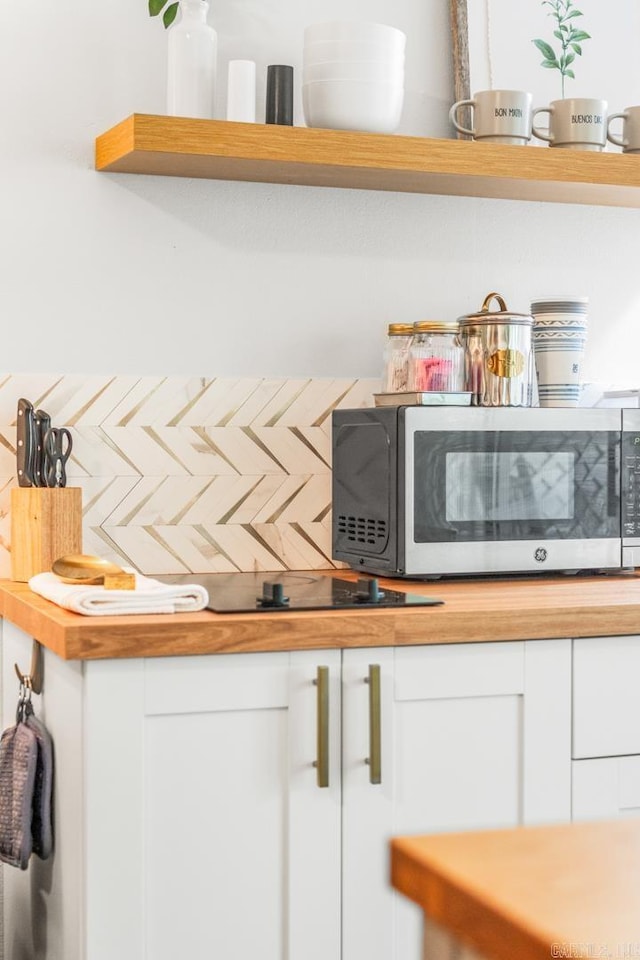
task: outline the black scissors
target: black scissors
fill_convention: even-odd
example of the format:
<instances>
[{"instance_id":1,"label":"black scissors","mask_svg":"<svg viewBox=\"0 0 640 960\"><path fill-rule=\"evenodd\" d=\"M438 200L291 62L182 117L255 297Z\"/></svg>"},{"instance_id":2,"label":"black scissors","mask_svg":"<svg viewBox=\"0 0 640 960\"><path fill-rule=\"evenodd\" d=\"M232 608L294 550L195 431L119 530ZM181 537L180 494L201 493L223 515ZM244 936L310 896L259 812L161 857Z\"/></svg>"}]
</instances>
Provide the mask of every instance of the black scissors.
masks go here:
<instances>
[{"instance_id":1,"label":"black scissors","mask_svg":"<svg viewBox=\"0 0 640 960\"><path fill-rule=\"evenodd\" d=\"M44 436L44 442L45 466L44 470L47 487L66 487L66 473L65 466L70 456L72 448L72 436L67 428L49 428Z\"/></svg>"}]
</instances>

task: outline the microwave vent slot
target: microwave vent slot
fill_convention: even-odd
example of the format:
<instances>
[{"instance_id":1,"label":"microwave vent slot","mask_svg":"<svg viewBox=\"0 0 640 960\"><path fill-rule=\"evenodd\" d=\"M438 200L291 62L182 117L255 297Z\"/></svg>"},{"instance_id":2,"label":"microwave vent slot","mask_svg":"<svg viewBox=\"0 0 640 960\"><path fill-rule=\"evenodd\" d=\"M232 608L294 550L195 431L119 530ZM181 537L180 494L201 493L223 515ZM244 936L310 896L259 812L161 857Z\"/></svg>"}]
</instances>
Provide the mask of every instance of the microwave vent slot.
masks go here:
<instances>
[{"instance_id":1,"label":"microwave vent slot","mask_svg":"<svg viewBox=\"0 0 640 960\"><path fill-rule=\"evenodd\" d=\"M338 515L338 531L345 539L354 543L376 545L381 541L387 541L387 521L370 518Z\"/></svg>"}]
</instances>

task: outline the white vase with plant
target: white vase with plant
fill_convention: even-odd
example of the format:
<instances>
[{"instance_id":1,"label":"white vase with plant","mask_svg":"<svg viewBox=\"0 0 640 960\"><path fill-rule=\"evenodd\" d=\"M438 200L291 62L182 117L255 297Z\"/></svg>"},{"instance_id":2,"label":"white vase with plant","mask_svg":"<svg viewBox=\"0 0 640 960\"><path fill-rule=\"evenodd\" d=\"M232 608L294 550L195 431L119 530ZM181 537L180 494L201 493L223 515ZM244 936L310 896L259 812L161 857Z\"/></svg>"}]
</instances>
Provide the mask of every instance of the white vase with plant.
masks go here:
<instances>
[{"instance_id":1,"label":"white vase with plant","mask_svg":"<svg viewBox=\"0 0 640 960\"><path fill-rule=\"evenodd\" d=\"M153 17L163 12L163 22L168 31L167 96L167 111L169 115L211 119L214 115L214 106L217 42L216 31L206 22L209 6L208 0L179 0L169 3L165 0L149 0L149 12Z\"/></svg>"}]
</instances>

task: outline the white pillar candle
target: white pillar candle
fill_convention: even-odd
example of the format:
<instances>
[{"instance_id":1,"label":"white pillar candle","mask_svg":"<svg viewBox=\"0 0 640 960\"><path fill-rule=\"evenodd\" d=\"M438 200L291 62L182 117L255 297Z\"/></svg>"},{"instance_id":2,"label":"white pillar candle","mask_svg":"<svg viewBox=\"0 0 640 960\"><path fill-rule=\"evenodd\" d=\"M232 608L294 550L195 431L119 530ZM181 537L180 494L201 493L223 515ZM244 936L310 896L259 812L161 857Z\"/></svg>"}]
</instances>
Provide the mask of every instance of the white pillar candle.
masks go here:
<instances>
[{"instance_id":1,"label":"white pillar candle","mask_svg":"<svg viewBox=\"0 0 640 960\"><path fill-rule=\"evenodd\" d=\"M231 60L228 66L227 115L227 120L245 122L256 122L256 65L254 61L246 60Z\"/></svg>"}]
</instances>

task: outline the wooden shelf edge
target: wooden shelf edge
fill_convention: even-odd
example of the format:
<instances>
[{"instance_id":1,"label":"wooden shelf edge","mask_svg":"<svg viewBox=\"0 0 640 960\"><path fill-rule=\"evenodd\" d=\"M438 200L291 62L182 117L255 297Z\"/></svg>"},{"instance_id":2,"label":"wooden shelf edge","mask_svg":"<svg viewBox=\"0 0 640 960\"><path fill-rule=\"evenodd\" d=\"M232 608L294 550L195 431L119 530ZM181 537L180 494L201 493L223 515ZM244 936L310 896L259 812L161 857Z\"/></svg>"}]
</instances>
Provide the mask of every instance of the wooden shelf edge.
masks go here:
<instances>
[{"instance_id":1,"label":"wooden shelf edge","mask_svg":"<svg viewBox=\"0 0 640 960\"><path fill-rule=\"evenodd\" d=\"M456 140L370 134L342 131L134 114L96 138L96 169L100 171L352 188L636 207L640 205L640 158L629 155L523 147Z\"/></svg>"}]
</instances>

